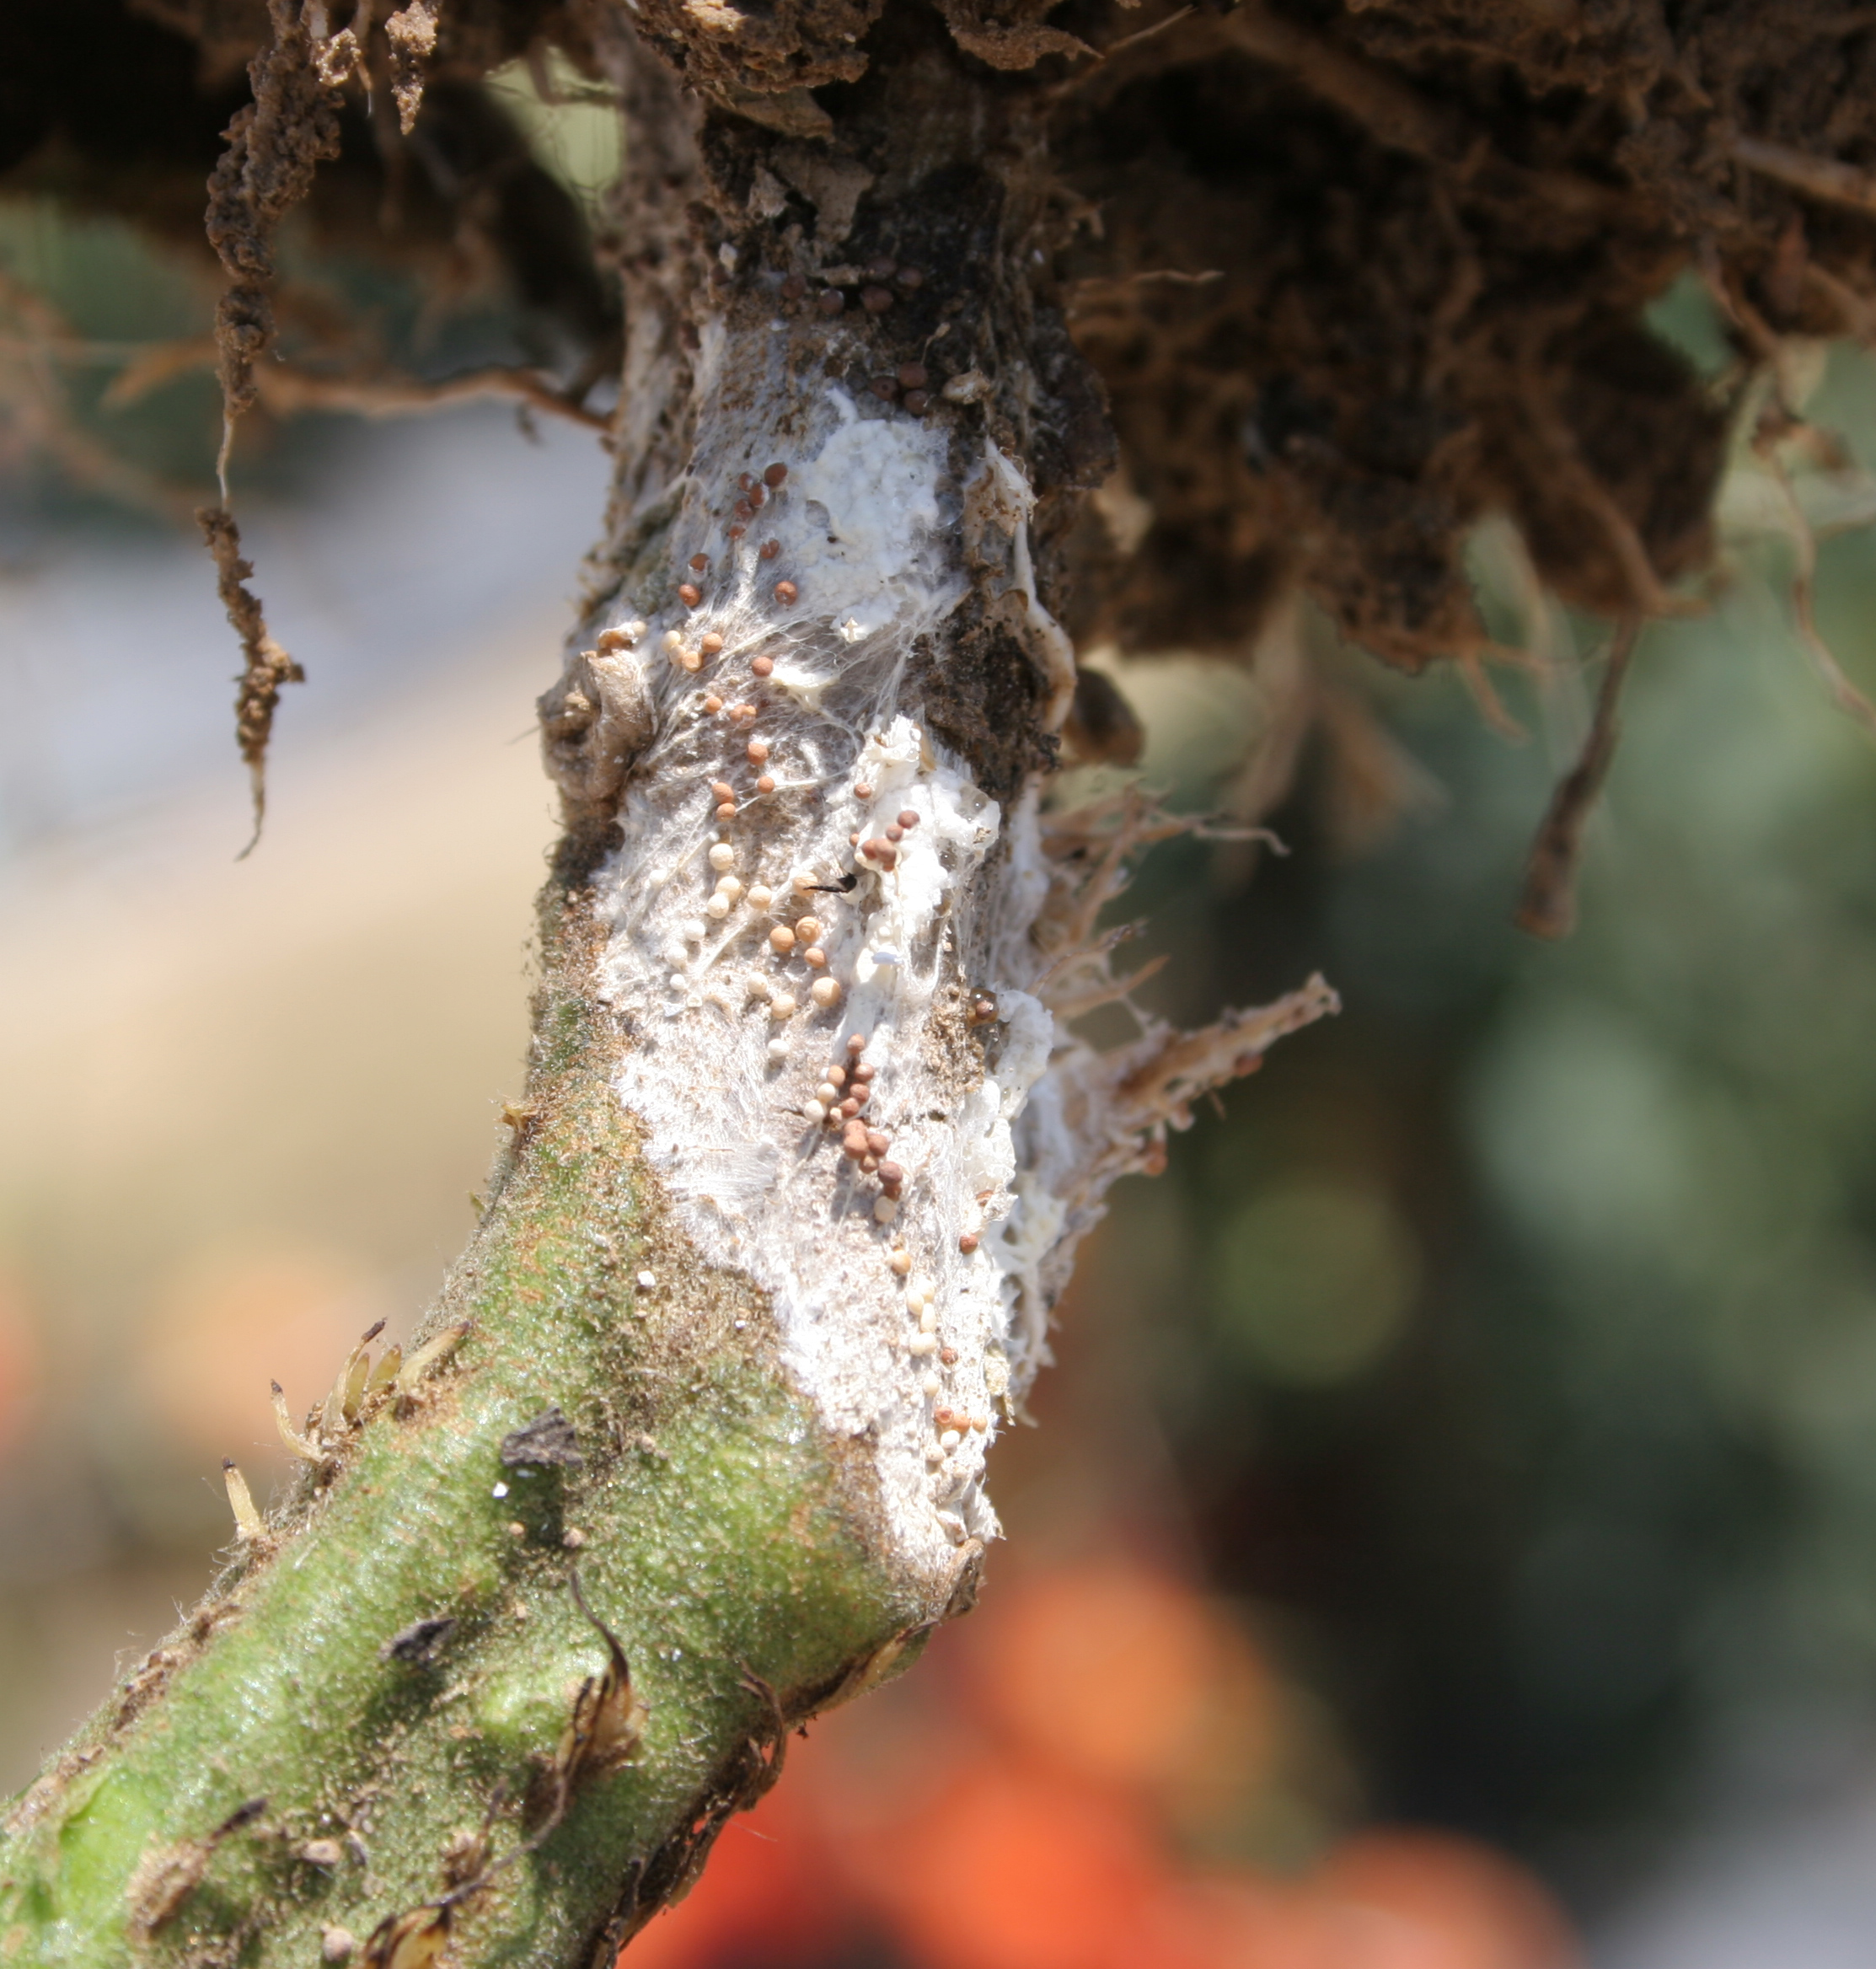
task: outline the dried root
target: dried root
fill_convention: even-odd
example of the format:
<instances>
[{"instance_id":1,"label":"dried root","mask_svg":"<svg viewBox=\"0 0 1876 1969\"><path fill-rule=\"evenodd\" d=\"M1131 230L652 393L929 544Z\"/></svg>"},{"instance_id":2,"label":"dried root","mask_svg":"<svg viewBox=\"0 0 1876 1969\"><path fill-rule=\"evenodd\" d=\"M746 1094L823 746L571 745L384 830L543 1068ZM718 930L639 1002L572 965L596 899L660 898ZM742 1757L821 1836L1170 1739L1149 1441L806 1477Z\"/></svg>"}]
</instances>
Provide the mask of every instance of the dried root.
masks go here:
<instances>
[{"instance_id":1,"label":"dried root","mask_svg":"<svg viewBox=\"0 0 1876 1969\"><path fill-rule=\"evenodd\" d=\"M201 508L196 515L217 569L217 590L230 622L240 639L245 663L238 689L236 727L241 754L249 770L255 829L241 856L244 859L259 842L265 813L265 757L281 692L286 684L304 682L304 669L269 632L260 600L246 584L255 572L251 563L241 556L239 529L226 506Z\"/></svg>"},{"instance_id":2,"label":"dried root","mask_svg":"<svg viewBox=\"0 0 1876 1969\"><path fill-rule=\"evenodd\" d=\"M1568 935L1575 920L1575 883L1584 830L1613 759L1618 736L1616 707L1641 625L1633 620L1621 625L1611 644L1590 727L1576 765L1558 785L1531 850L1521 902L1515 920L1520 930L1546 940Z\"/></svg>"},{"instance_id":3,"label":"dried root","mask_svg":"<svg viewBox=\"0 0 1876 1969\"><path fill-rule=\"evenodd\" d=\"M272 40L249 67L255 100L239 112L226 133L228 147L210 180L206 233L230 282L217 308L216 338L226 421L221 468L225 504L227 453L234 422L255 401L255 368L271 347L276 330L270 296L274 271L272 239L279 222L308 191L317 164L339 154L337 91L320 71L319 45L309 29L311 9L300 0L268 0Z\"/></svg>"},{"instance_id":4,"label":"dried root","mask_svg":"<svg viewBox=\"0 0 1876 1969\"><path fill-rule=\"evenodd\" d=\"M256 397L255 368L272 346L276 331L271 296L274 270L272 237L281 217L306 195L318 163L338 154L337 87L323 69L304 0L268 0L272 41L249 65L255 100L239 112L226 133L228 147L210 179L206 232L229 279L217 310L215 346L223 402L223 436L217 467L222 504L196 514L217 568L220 597L242 643L245 663L237 703L237 738L251 779L255 826L243 857L257 845L265 818L265 764L280 691L285 683L303 681L303 670L267 631L260 601L245 585L254 570L239 555L239 534L228 506L227 469L235 423Z\"/></svg>"}]
</instances>

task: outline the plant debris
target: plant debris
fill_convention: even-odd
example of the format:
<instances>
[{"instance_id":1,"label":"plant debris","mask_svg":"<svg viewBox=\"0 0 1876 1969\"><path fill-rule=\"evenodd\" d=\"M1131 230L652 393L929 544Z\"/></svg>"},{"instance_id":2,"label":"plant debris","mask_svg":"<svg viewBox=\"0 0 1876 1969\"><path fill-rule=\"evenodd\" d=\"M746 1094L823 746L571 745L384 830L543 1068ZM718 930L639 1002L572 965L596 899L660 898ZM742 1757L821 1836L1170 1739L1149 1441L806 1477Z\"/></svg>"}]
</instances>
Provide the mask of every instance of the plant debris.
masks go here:
<instances>
[{"instance_id":1,"label":"plant debris","mask_svg":"<svg viewBox=\"0 0 1876 1969\"><path fill-rule=\"evenodd\" d=\"M508 1434L502 1441L500 1452L501 1463L511 1468L550 1466L575 1470L581 1468L584 1462L573 1426L557 1404L550 1406L522 1428Z\"/></svg>"}]
</instances>

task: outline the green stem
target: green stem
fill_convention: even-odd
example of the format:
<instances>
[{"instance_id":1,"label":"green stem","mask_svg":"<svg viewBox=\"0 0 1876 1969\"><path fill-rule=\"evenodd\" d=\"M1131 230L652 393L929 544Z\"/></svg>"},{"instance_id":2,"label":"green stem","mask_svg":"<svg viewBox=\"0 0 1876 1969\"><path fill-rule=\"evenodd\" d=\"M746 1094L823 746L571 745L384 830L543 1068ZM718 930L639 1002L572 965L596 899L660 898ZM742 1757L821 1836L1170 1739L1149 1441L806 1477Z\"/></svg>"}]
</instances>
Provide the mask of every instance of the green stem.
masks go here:
<instances>
[{"instance_id":1,"label":"green stem","mask_svg":"<svg viewBox=\"0 0 1876 1969\"><path fill-rule=\"evenodd\" d=\"M326 1480L308 1479L290 1518L234 1563L197 1609L15 1806L0 1843L0 1961L305 1963L346 1954L408 1969L453 1929L478 1961L576 1962L615 1945L689 1873L726 1816L765 1787L789 1725L855 1684L941 1614L871 1556L864 1481L786 1382L762 1306L742 1280L704 1271L669 1228L609 1079L616 1044L581 992L581 893L550 888L549 983L539 1006L524 1140L430 1324L473 1322L458 1351L421 1387L413 1414L387 1393L361 1419ZM576 1769L560 1815L551 1803L582 1683L604 1671L608 1649L569 1591L576 1553L590 1548L580 1579L594 1612L622 1641L646 1720L634 1755L610 1773ZM574 1423L581 1467L508 1467L503 1441L555 1404ZM386 1645L420 1621L455 1623L414 1661Z\"/></svg>"}]
</instances>

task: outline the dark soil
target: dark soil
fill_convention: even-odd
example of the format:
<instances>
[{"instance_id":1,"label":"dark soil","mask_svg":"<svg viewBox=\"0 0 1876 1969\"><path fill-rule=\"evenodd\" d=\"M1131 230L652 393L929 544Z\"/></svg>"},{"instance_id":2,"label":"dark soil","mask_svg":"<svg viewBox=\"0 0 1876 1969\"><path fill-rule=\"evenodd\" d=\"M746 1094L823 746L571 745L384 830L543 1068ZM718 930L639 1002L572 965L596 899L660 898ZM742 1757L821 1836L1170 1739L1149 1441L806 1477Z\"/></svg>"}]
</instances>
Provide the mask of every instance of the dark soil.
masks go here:
<instances>
[{"instance_id":1,"label":"dark soil","mask_svg":"<svg viewBox=\"0 0 1876 1969\"><path fill-rule=\"evenodd\" d=\"M1833 0L1377 0L1187 7L1033 0L762 0L710 10L646 0L640 15L655 43L712 104L726 159L752 134L852 157L844 118L864 121L868 77L914 17L948 30L952 58L1021 104L1046 186L1034 201L1035 351L1059 346L1027 431L1037 480L1073 485L1103 450L1069 336L1108 394L1121 464L1107 498L1043 510L1044 577L1072 630L1140 647L1246 650L1273 601L1300 582L1356 641L1405 668L1483 644L1461 547L1482 513L1509 512L1546 580L1567 600L1612 616L1654 612L1665 584L1702 566L1729 405L1643 325L1645 307L1691 269L1723 299L1746 371L1780 334L1857 331L1876 286L1876 215L1840 183L1793 189L1793 165L1876 166L1876 16ZM257 0L20 0L0 18L0 185L52 185L79 201L129 212L174 238L200 222L201 189L268 24ZM449 0L414 155L449 166L415 169L356 108L345 110L340 157L317 174L310 207L326 233L396 259L442 251L462 225L481 228L518 291L589 351L614 332L604 287L579 225L479 87L489 67L541 42L587 62L577 11L549 0ZM852 228L856 255L925 212L933 256L960 206L886 185L878 160ZM395 236L384 231L387 185L404 193Z\"/></svg>"}]
</instances>

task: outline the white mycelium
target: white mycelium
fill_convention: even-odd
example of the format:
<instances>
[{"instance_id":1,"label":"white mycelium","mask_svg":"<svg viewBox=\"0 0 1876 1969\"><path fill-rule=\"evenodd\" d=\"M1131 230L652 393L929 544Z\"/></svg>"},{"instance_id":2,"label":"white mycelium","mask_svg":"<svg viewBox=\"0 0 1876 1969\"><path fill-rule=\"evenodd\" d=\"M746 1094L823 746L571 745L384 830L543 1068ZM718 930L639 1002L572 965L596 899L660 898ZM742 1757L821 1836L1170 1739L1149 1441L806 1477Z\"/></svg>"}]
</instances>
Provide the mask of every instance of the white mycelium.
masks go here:
<instances>
[{"instance_id":1,"label":"white mycelium","mask_svg":"<svg viewBox=\"0 0 1876 1969\"><path fill-rule=\"evenodd\" d=\"M1045 886L1032 819L1016 828L921 722L908 689L908 663L967 592L961 534L968 488L949 471L947 433L828 388L809 435L764 456L714 455L706 429L657 577L619 598L613 620L648 623L630 641L656 705L656 738L629 777L619 817L624 842L600 883L608 936L603 988L630 1038L618 1092L647 1126L649 1155L703 1257L746 1272L769 1294L789 1367L831 1429L871 1443L899 1554L919 1570L941 1569L960 1539L995 1529L980 1480L1001 1397L1019 1390L1036 1361L1011 1344L1030 1237L1005 1246L1017 1165L1011 1127L1050 1056L1053 1022L1023 987L1040 965L1026 932ZM874 1070L860 1122L890 1138L885 1158L904 1171L897 1205L843 1149L840 1117L823 1122L831 1068ZM994 992L1000 1021L970 1027L970 995ZM898 831L886 866L856 851L850 837L880 840ZM743 475L763 491L752 512L734 512ZM733 788L734 818L719 819L713 782ZM894 1255L921 1286L914 1310ZM702 591L694 608L677 597L680 578ZM780 486L762 484L773 462L788 466ZM689 668L707 634L721 647ZM806 918L812 936L774 935Z\"/></svg>"},{"instance_id":2,"label":"white mycelium","mask_svg":"<svg viewBox=\"0 0 1876 1969\"><path fill-rule=\"evenodd\" d=\"M646 1127L650 1157L702 1257L745 1273L769 1295L787 1365L829 1429L870 1446L898 1559L939 1579L964 1539L996 1528L982 1484L985 1447L1043 1359L1048 1310L1108 1180L1139 1162L1145 1133L1182 1114L1145 1087L1168 1035L1150 1026L1125 1054L1101 1055L1062 1034L1040 995L1045 976L1101 952L1065 948L1044 915L1059 905L1033 786L1005 813L925 726L914 660L945 662L944 622L977 582L1014 606L1055 716L1073 685L1072 651L1034 594L1026 532L1032 497L1019 467L992 449L831 385L787 443L750 456L748 409L717 408L722 348L706 341L698 385L699 432L676 516L654 528L657 566L635 565L605 621L617 661L636 663L653 711L616 816L624 840L597 881L608 937L601 987L629 1038L617 1091ZM1233 1027L1224 1066L1194 1064L1173 1092L1226 1076L1268 1038ZM859 1096L858 1066L872 1070L859 1117L843 1123L839 1103Z\"/></svg>"}]
</instances>

